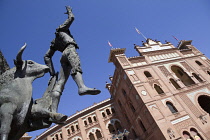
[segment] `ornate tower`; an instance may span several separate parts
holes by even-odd
[[[125,49],[113,49],[110,51],[109,62],[113,62],[115,66],[115,71],[113,77],[110,78],[111,82],[106,85],[113,98],[116,111],[119,115],[122,126],[130,132],[129,139],[160,140],[185,139],[190,140],[205,140],[210,139],[210,70],[210,62],[208,58],[193,46],[191,40],[188,41],[184,40],[180,41],[177,47],[175,47],[169,42],[163,44],[159,41],[155,41],[151,39],[147,39],[141,46],[135,44],[135,48],[139,55],[134,57],[128,58],[124,55]]]

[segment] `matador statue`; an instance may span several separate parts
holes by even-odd
[[[57,107],[60,99],[60,97],[64,89],[65,83],[66,83],[68,79],[70,74],[76,83],[78,87],[78,94],[81,95],[96,95],[100,93],[101,91],[97,89],[93,88],[90,88],[85,85],[82,76],[82,70],[80,65],[80,61],[77,51],[76,53],[76,49],[80,49],[79,48],[73,37],[70,32],[69,28],[72,23],[74,20],[74,16],[72,12],[72,9],[68,6],[66,6],[66,9],[68,11],[64,14],[68,14],[68,17],[64,23],[59,26],[56,30],[55,34],[55,38],[51,43],[50,48],[46,53],[44,57],[45,62],[46,64],[50,69],[50,74],[52,77],[56,74],[55,73],[54,67],[52,61],[52,57],[56,51],[60,51],[62,54],[61,60],[60,61],[61,65],[61,69],[60,69],[58,82],[55,85],[52,91],[52,97],[53,95],[52,104],[52,111],[55,112],[57,111]]]

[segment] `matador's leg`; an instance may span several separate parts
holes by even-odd
[[[94,88],[90,88],[85,85],[83,80],[81,67],[80,64],[80,60],[75,48],[75,46],[70,44],[66,49],[67,49],[69,53],[68,54],[68,60],[71,66],[71,74],[73,79],[77,85],[78,87],[78,91],[79,95],[96,95],[100,93],[100,90],[98,90]]]
[[[61,60],[61,66],[59,74],[59,79],[57,83],[55,85],[52,92],[52,104],[51,106],[52,112],[57,112],[58,105],[60,100],[60,96],[61,96],[64,89],[64,87],[68,79],[70,73],[70,69],[71,69],[69,65],[66,63],[66,59],[67,59],[65,55],[66,54],[63,54]]]

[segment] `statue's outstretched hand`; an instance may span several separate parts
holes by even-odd
[[[67,12],[64,14],[69,14],[67,15],[72,14],[72,8],[70,6],[66,6],[66,8]]]

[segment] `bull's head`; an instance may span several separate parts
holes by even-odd
[[[45,66],[47,65],[42,65],[35,62],[31,60],[22,60],[22,54],[26,47],[26,42],[24,45],[19,51],[16,57],[16,60],[14,60],[14,63],[16,67],[16,73],[15,77],[22,77],[20,78],[27,77],[33,77],[33,79],[35,79],[39,77],[42,77],[45,73],[49,71],[49,67]]]

